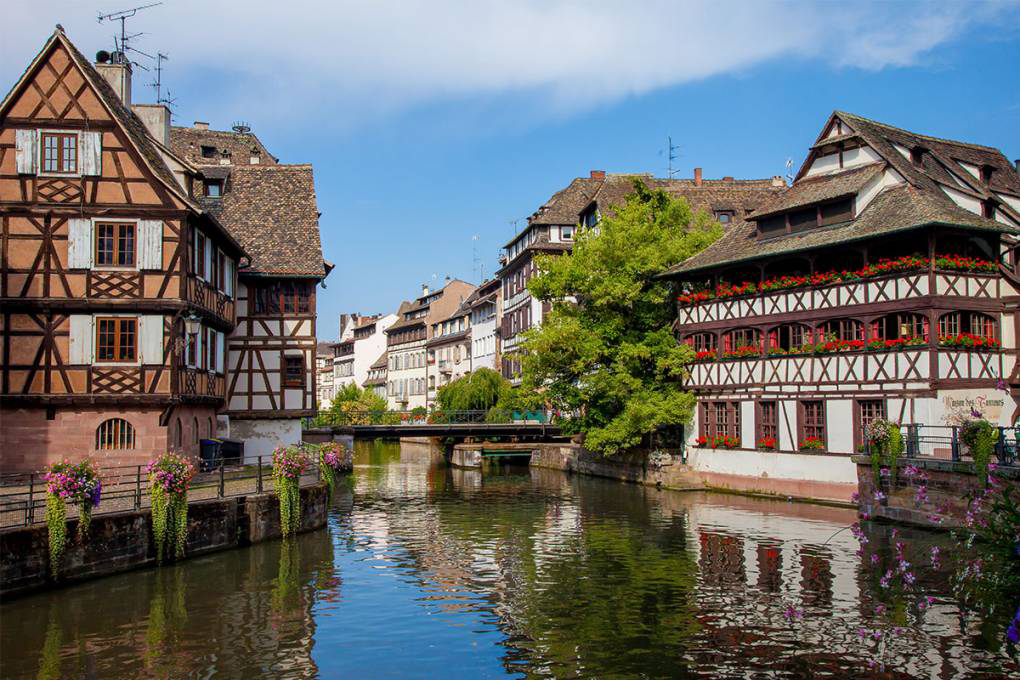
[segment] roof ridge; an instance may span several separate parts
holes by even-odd
[[[960,146],[995,152],[1001,154],[1001,150],[995,147],[984,145],[937,137],[915,132],[848,112],[836,110],[835,113],[840,116],[844,116],[898,132],[923,139]]]

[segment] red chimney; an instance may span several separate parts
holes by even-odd
[[[694,182],[696,187],[702,186],[702,168],[696,167],[694,170]]]
[[[590,178],[593,179],[601,180],[605,179],[606,174],[604,170],[590,170]]]
[[[722,179],[725,181],[734,181],[734,177],[732,176],[724,176]]]

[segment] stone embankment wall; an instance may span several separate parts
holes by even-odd
[[[965,526],[969,500],[981,492],[980,481],[971,462],[928,458],[902,458],[898,461],[895,486],[892,485],[892,475],[880,476],[880,483],[877,488],[870,458],[866,456],[856,456],[852,459],[856,465],[860,492],[860,512],[870,517],[923,526],[953,528]],[[993,474],[1003,483],[1014,485],[1020,490],[1020,467],[998,467]],[[910,465],[918,470],[918,474],[911,476],[904,471]],[[881,491],[885,498],[876,499],[876,489]]]
[[[857,489],[856,466],[848,456],[810,454],[691,449],[685,465],[678,458],[637,452],[608,458],[589,452],[577,444],[533,444],[532,465],[563,470],[680,490],[707,489],[850,505],[850,497]]]
[[[77,520],[68,521],[68,544],[61,564],[59,581],[54,582],[49,574],[48,530],[45,525],[0,530],[0,596],[5,597],[51,586],[80,581],[156,564],[156,555],[150,511],[144,510],[93,516],[88,540],[80,546],[76,540]],[[280,537],[279,501],[275,494],[264,493],[249,496],[204,500],[189,504],[186,558]],[[301,489],[302,514],[300,531],[309,531],[325,526],[328,510],[328,497],[325,485],[321,483]]]

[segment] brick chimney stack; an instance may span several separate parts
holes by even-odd
[[[203,130],[209,130],[209,123],[201,121],[194,121],[194,129]]]
[[[786,187],[786,180],[781,176],[773,176],[771,182],[772,186],[778,187],[782,186]]]
[[[604,170],[590,170],[590,178],[592,179],[601,180],[605,179],[606,173]]]
[[[694,183],[696,187],[702,187],[702,168],[697,166],[694,170]]]

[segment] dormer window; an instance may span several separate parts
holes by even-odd
[[[991,182],[994,173],[995,167],[988,165],[983,165],[980,170],[981,180],[984,184],[989,185]]]
[[[723,224],[730,224],[734,220],[735,216],[735,212],[730,210],[719,210],[714,213],[716,220]]]
[[[922,166],[923,160],[924,149],[920,147],[913,147],[910,151],[910,157],[912,164],[918,167]]]
[[[585,227],[592,228],[598,223],[599,219],[598,211],[594,206],[592,208],[584,212],[581,217],[581,224]]]
[[[204,158],[216,158],[216,148],[213,146],[202,145],[200,148],[201,150],[201,156]]]
[[[767,238],[800,232],[817,227],[831,225],[849,221],[855,217],[853,196],[817,205],[799,209],[783,214],[770,216],[757,220],[759,238]]]
[[[211,198],[220,198],[223,194],[223,180],[217,179],[210,180],[208,178],[204,183],[205,196]]]
[[[988,199],[982,202],[982,216],[988,219],[995,219],[997,203],[994,199]]]
[[[561,229],[561,239],[568,241],[573,240],[574,227],[564,226]]]

